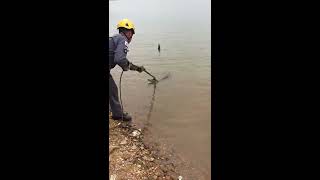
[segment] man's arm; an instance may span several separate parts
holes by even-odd
[[[131,70],[140,72],[140,73],[146,69],[142,66],[139,66],[135,65],[130,62],[129,63],[129,69]]]
[[[125,71],[129,70],[129,62],[127,58],[128,47],[127,47],[125,39],[121,39],[118,43],[117,47],[115,51],[114,57],[115,59],[115,63],[117,64]]]
[[[126,39],[121,39],[119,42],[117,47],[115,51],[115,62],[125,71],[132,70],[140,72],[144,71],[144,67],[142,66],[137,66],[133,64],[126,58],[128,50],[127,44],[125,40]]]

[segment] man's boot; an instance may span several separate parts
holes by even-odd
[[[132,118],[128,113],[124,112],[122,117],[121,115],[119,116],[112,116],[112,119],[115,120],[116,120],[131,121],[132,119]]]

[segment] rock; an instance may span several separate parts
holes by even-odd
[[[153,179],[156,180],[158,178],[155,174],[155,176],[153,176]]]
[[[126,142],[128,141],[124,140],[120,142],[120,145],[126,145],[128,143]]]
[[[132,156],[129,154],[124,154],[123,157],[124,160],[126,160],[130,158]]]
[[[133,150],[137,149],[137,146],[135,145],[133,145],[131,149]]]
[[[135,129],[132,133],[132,136],[135,137],[139,136],[141,134],[140,131],[136,130]]]
[[[160,165],[160,169],[165,173],[168,171],[167,167],[163,165]]]
[[[176,180],[178,176],[178,174],[174,172],[168,172],[167,175],[168,176],[172,177],[171,178]]]
[[[111,154],[115,151],[113,150],[119,149],[119,146],[110,146],[109,149],[109,154]]]
[[[114,174],[115,175],[111,175],[110,180],[116,180],[116,177],[118,177]]]
[[[179,176],[178,179],[181,180],[184,178],[181,176]]]
[[[158,171],[156,172],[155,173],[156,176],[160,176],[162,174]]]
[[[174,171],[174,169],[173,165],[170,165],[170,164],[166,166],[169,171]]]

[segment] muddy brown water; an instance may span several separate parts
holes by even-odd
[[[122,97],[124,109],[132,115],[137,126],[143,127],[148,126],[148,130],[163,146],[174,149],[185,161],[189,162],[193,172],[197,172],[198,179],[211,179],[211,173],[211,52],[211,33],[210,0],[190,0],[186,1],[178,0],[120,0],[109,2],[109,29],[110,35],[117,33],[115,29],[118,21],[123,18],[129,18],[135,23],[136,33],[132,41],[129,45],[128,59],[138,65],[142,65],[151,73],[159,79],[170,73],[169,77],[159,82],[154,90],[154,85],[148,85],[148,79],[152,78],[145,73],[124,72],[122,82]],[[111,72],[118,85],[121,68],[117,67]],[[186,173],[181,175],[187,178],[193,176]],[[160,54],[158,50],[158,43],[161,47]]]

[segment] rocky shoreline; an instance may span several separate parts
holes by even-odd
[[[172,180],[178,180],[183,178],[179,174],[175,165],[171,159],[170,161],[170,155],[162,154],[159,151],[156,147],[149,143],[145,143],[144,138],[144,134],[141,129],[138,129],[128,123],[116,121],[112,120],[109,116],[109,176],[110,180],[130,180],[153,179],[157,180],[161,179]]]

